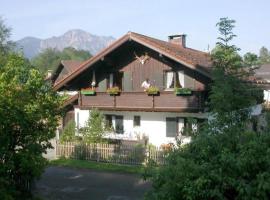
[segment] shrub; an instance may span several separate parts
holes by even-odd
[[[153,191],[149,192],[146,199],[180,199],[207,199],[269,199],[270,195],[270,159],[269,155],[270,149],[270,133],[259,134],[252,132],[244,132],[240,133],[234,132],[229,132],[218,135],[213,135],[202,133],[194,138],[190,144],[179,148],[170,153],[167,160],[167,165],[163,167],[158,171],[154,171],[152,175],[153,187]]]
[[[103,138],[102,138],[105,132],[104,121],[104,116],[100,111],[96,109],[92,109],[90,112],[88,121],[86,122],[86,126],[82,129],[82,133],[84,142],[91,143],[99,143],[103,141]]]
[[[68,122],[68,123],[64,129],[61,135],[60,136],[60,142],[71,142],[76,140],[75,131],[75,129],[76,125],[74,121],[72,121]]]

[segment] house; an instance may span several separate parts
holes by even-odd
[[[259,67],[259,68],[255,70],[255,74],[254,76],[258,83],[262,85],[263,85],[264,91],[264,99],[267,106],[269,106],[270,102],[270,64],[264,64]]]
[[[176,137],[182,134],[184,127],[198,128],[198,123],[208,117],[205,111],[205,105],[208,95],[208,86],[211,81],[210,73],[211,61],[209,54],[186,47],[186,35],[173,35],[168,37],[168,41],[164,41],[136,33],[132,32],[128,33],[113,43],[98,54],[82,63],[78,63],[72,72],[67,75],[63,71],[65,63],[60,64],[58,71],[53,76],[53,81],[54,89],[60,92],[64,92],[71,94],[66,102],[67,112],[64,118],[64,124],[71,119],[75,120],[78,129],[84,126],[89,116],[89,111],[95,107],[102,111],[106,119],[106,123],[113,126],[115,132],[108,134],[108,137],[119,139],[135,140],[140,137],[147,136],[151,144],[160,145],[166,143],[174,142]],[[150,85],[159,88],[159,93],[155,95],[148,95],[141,84],[148,78]],[[176,95],[173,88],[188,88],[193,92],[185,95]],[[84,88],[88,88],[94,86],[96,93],[93,95],[86,95],[79,92]],[[122,91],[116,95],[109,95],[106,90],[117,86]],[[194,119],[189,123],[189,118]]]

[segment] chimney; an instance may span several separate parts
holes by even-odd
[[[185,48],[186,46],[186,34],[180,34],[178,35],[172,35],[168,36],[168,40],[170,43],[179,45]]]

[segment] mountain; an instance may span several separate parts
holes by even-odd
[[[33,37],[26,37],[16,42],[18,47],[18,48],[23,50],[24,54],[27,58],[32,58],[42,51],[43,50],[49,48],[55,48],[60,51],[67,47],[73,47],[76,49],[81,50],[85,50],[89,51],[92,55],[94,55],[101,50],[106,47],[110,44],[116,39],[111,36],[100,36],[94,35],[85,31],[77,29],[73,29],[75,30],[70,30],[60,36],[48,38],[46,39],[41,39]]]

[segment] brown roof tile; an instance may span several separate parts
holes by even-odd
[[[136,33],[132,32],[130,33],[136,37],[138,37],[148,43],[151,43],[157,47],[162,49],[173,55],[177,56],[180,59],[188,63],[196,66],[197,65],[208,70],[212,66],[210,54],[204,52],[189,48],[185,47],[165,41],[160,40],[143,35]]]
[[[69,74],[70,73],[74,71],[81,65],[82,61],[70,60],[62,60],[61,62],[64,67],[65,67]]]

